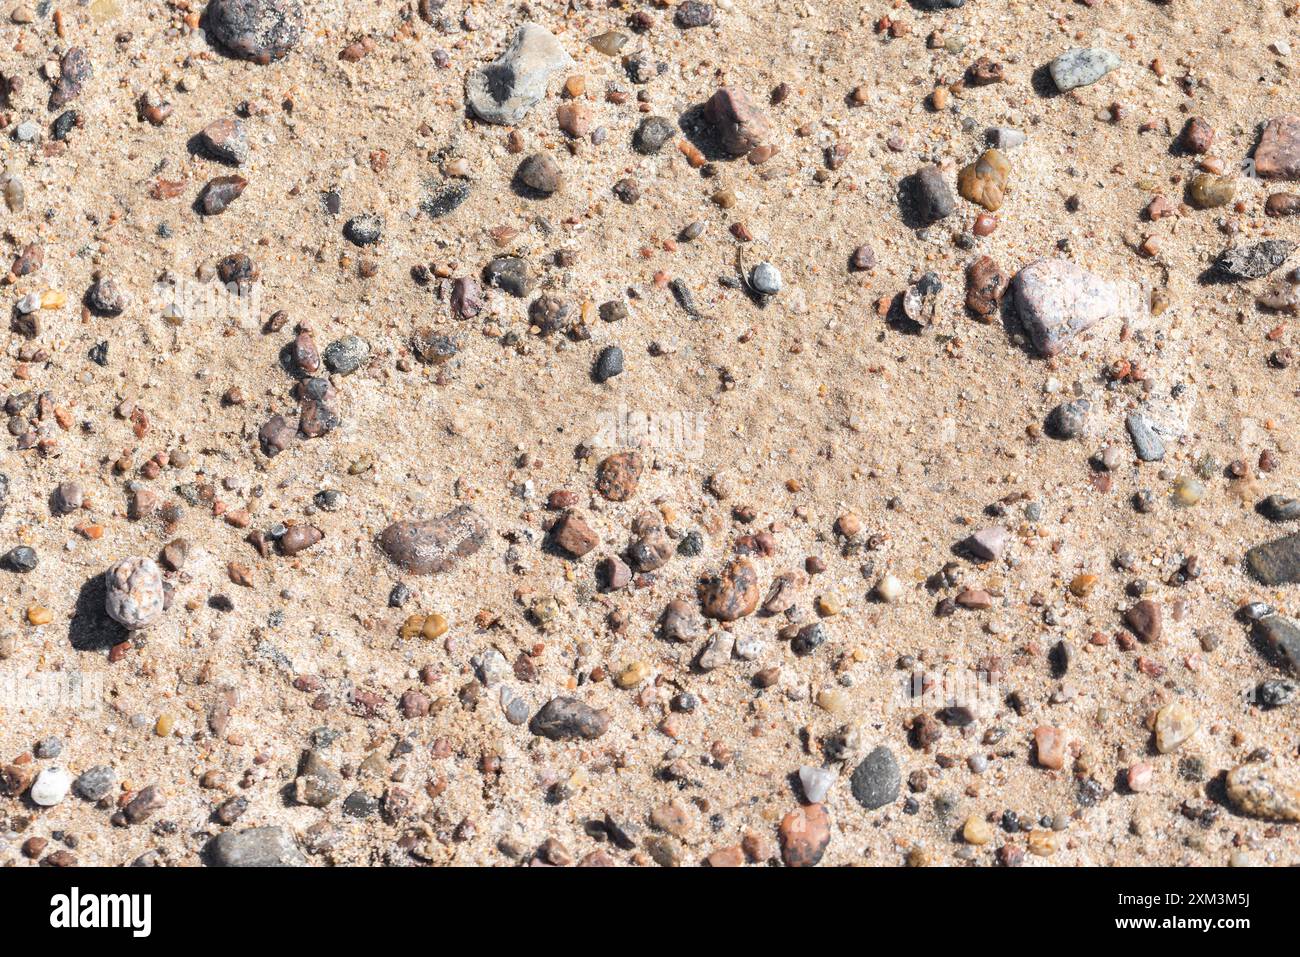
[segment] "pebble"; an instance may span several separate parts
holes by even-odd
[[[1091,409],[1091,402],[1086,399],[1076,399],[1056,406],[1049,413],[1045,421],[1045,430],[1049,436],[1062,440],[1070,440],[1082,436],[1086,430],[1089,413]]]
[[[793,810],[785,815],[779,826],[779,837],[782,859],[787,867],[813,867],[820,862],[831,840],[830,819],[824,806],[818,802]]]
[[[1100,48],[1074,48],[1056,57],[1049,65],[1049,72],[1057,88],[1062,92],[1093,84],[1121,65],[1121,59],[1113,52]]]
[[[1165,454],[1165,445],[1150,419],[1142,413],[1135,411],[1126,416],[1125,423],[1135,451],[1139,459],[1145,462],[1161,461]]]
[[[486,122],[502,125],[518,125],[545,96],[547,84],[552,75],[575,65],[573,60],[553,34],[537,23],[527,22],[519,27],[506,51],[495,61],[471,73],[466,81],[466,100],[473,113]]]
[[[920,222],[925,225],[931,225],[949,216],[955,211],[956,201],[951,189],[937,166],[926,166],[916,172],[905,182],[904,189]]]
[[[1212,266],[1212,272],[1219,277],[1230,280],[1246,280],[1260,278],[1280,268],[1295,249],[1295,243],[1285,240],[1267,240],[1252,245],[1231,247],[1219,253]]]
[[[562,177],[558,167],[551,157],[543,153],[531,154],[521,162],[516,174],[518,182],[529,189],[543,195],[548,196],[559,190],[562,184]]]
[[[583,513],[575,510],[568,510],[552,525],[551,536],[556,545],[575,558],[581,558],[600,544],[600,538],[591,527]]]
[[[648,116],[643,119],[638,126],[633,137],[633,147],[637,152],[647,155],[653,155],[659,153],[662,148],[677,132],[675,125],[668,119],[658,116]]]
[[[1056,356],[1080,333],[1089,329],[1103,319],[1117,314],[1120,309],[1119,296],[1111,283],[1081,268],[1069,260],[1055,258],[1038,260],[1019,270],[1011,284],[1013,302],[1021,323],[1037,351],[1044,356]]]
[[[612,454],[601,461],[597,468],[595,487],[599,494],[608,501],[619,502],[626,501],[635,495],[644,466],[641,457],[638,453],[630,451]]]
[[[1270,119],[1265,125],[1254,153],[1255,173],[1264,180],[1300,180],[1300,115],[1287,114]]]
[[[988,149],[976,161],[962,168],[958,175],[958,191],[963,198],[990,211],[997,211],[1003,203],[1011,167],[1005,156],[996,149]]]
[[[278,826],[268,826],[235,831],[226,831],[211,840],[207,846],[207,852],[213,865],[224,867],[268,867],[305,866],[306,860],[289,830]]]
[[[1148,599],[1143,599],[1128,609],[1124,616],[1124,623],[1144,643],[1157,643],[1162,635],[1162,607],[1158,602]]]
[[[1300,582],[1300,532],[1255,546],[1246,552],[1245,559],[1246,567],[1255,578],[1264,585],[1273,586],[1281,584]]]
[[[1208,153],[1214,141],[1215,131],[1206,120],[1198,116],[1193,116],[1187,120],[1179,136],[1179,145],[1185,153],[1197,155]]]
[[[53,807],[62,802],[67,795],[72,784],[72,777],[68,771],[60,767],[52,766],[44,769],[38,774],[30,789],[29,796],[33,803],[43,807]]]
[[[966,269],[966,297],[965,302],[968,309],[978,317],[989,319],[997,312],[1008,284],[1008,278],[994,259],[986,255],[977,258]]]
[[[740,558],[732,561],[718,574],[704,577],[700,582],[699,595],[702,613],[707,617],[726,622],[737,620],[754,613],[760,599],[756,569],[748,559]]]
[[[428,575],[443,573],[456,566],[460,560],[472,556],[481,548],[487,538],[488,526],[482,515],[470,505],[462,505],[433,520],[423,521],[404,520],[392,523],[380,534],[379,547],[392,562],[404,570],[413,574]]]
[[[866,810],[875,810],[893,803],[899,796],[901,785],[901,773],[895,756],[889,748],[882,745],[870,752],[855,768],[850,779],[850,788],[853,796]]]
[[[1002,526],[993,526],[979,530],[965,540],[964,545],[967,551],[979,561],[995,561],[1000,558],[1010,537],[1008,531]]]
[[[1300,195],[1289,193],[1280,192],[1269,195],[1265,203],[1264,212],[1270,217],[1287,217],[1300,214]]]
[[[1232,201],[1236,192],[1236,184],[1233,178],[1228,176],[1219,176],[1208,173],[1197,173],[1190,181],[1188,187],[1188,196],[1190,204],[1199,209],[1215,208],[1226,205]]]
[[[345,224],[343,231],[345,238],[356,246],[362,247],[375,244],[380,240],[383,228],[383,219],[377,215],[369,213],[365,213],[349,219]]]
[[[370,355],[370,346],[364,339],[355,335],[348,335],[328,344],[322,355],[327,368],[331,371],[340,375],[348,375],[360,368]]]
[[[755,149],[771,143],[774,135],[772,124],[764,112],[757,107],[746,92],[738,88],[720,87],[705,104],[703,115],[714,131],[722,147],[733,156],[743,156]]]
[[[1226,793],[1233,806],[1245,814],[1266,820],[1284,822],[1300,822],[1300,785],[1291,774],[1290,780],[1281,769],[1259,762],[1239,765],[1231,770],[1226,776]]]
[[[608,729],[610,720],[607,712],[595,709],[576,699],[565,697],[556,697],[547,702],[533,717],[530,723],[530,730],[536,735],[559,741],[580,739],[591,740],[602,736]]]
[[[1280,615],[1270,614],[1259,619],[1252,625],[1252,637],[1264,652],[1280,667],[1300,677],[1300,626],[1291,620]]]
[[[825,768],[820,768],[804,765],[799,768],[798,772],[801,784],[805,797],[810,804],[821,804],[825,799],[836,778],[835,772]]]
[[[247,128],[239,118],[225,117],[208,124],[200,133],[200,142],[205,151],[214,158],[229,164],[239,166],[245,164],[250,156],[250,149]]]
[[[484,270],[484,281],[490,286],[498,288],[512,296],[521,297],[528,295],[532,288],[532,283],[527,262],[522,258],[514,256],[498,256],[491,260]]]
[[[1051,770],[1061,770],[1064,766],[1066,751],[1067,739],[1065,733],[1059,729],[1051,726],[1042,725],[1034,729],[1035,756],[1039,766]]]
[[[714,22],[714,7],[699,0],[685,0],[674,10],[674,22],[680,29],[690,29],[706,26]]]
[[[82,799],[91,802],[99,801],[110,794],[116,785],[116,776],[112,769],[105,765],[96,765],[88,769],[78,776],[72,785],[73,792]]]
[[[129,630],[138,630],[148,627],[160,618],[164,610],[165,596],[161,571],[153,560],[145,557],[135,557],[119,560],[105,574],[106,595],[105,606],[108,615]]]
[[[764,296],[774,296],[782,290],[783,284],[782,276],[775,266],[767,262],[759,262],[751,271],[749,280],[752,290]]]
[[[212,178],[205,186],[199,198],[199,207],[204,215],[220,215],[243,193],[249,182],[239,175]]]
[[[1157,750],[1162,754],[1170,753],[1176,750],[1195,734],[1199,727],[1199,722],[1195,715],[1184,705],[1179,702],[1173,702],[1159,709],[1156,714],[1154,724]]]
[[[1259,503],[1257,507],[1261,514],[1272,521],[1281,522],[1292,521],[1300,519],[1300,499],[1283,495],[1273,494],[1268,496]]]
[[[986,132],[986,140],[990,146],[1003,151],[1013,149],[1024,144],[1026,137],[1022,131],[1009,127],[993,127]]]
[[[17,573],[24,574],[34,570],[39,565],[39,557],[36,551],[28,546],[17,546],[6,552],[0,562],[7,569]]]
[[[603,383],[621,374],[624,370],[624,357],[623,350],[617,346],[606,346],[599,354],[593,369],[593,377],[596,382]]]

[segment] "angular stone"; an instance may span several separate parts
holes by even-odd
[[[1263,763],[1246,763],[1231,770],[1226,777],[1226,793],[1232,804],[1243,813],[1266,820],[1285,822],[1300,822],[1300,782],[1296,781],[1294,775],[1286,775],[1281,768],[1270,767]]]
[[[473,113],[486,122],[504,125],[517,125],[545,97],[547,82],[555,72],[573,67],[574,61],[553,34],[537,23],[527,22],[519,27],[507,49],[498,60],[470,73],[466,86],[466,99]]]
[[[1051,770],[1061,770],[1064,765],[1067,741],[1065,733],[1060,729],[1049,726],[1039,726],[1034,731],[1035,753],[1036,759],[1039,766]]]
[[[1136,454],[1140,460],[1148,462],[1163,460],[1165,453],[1165,445],[1149,418],[1140,412],[1135,411],[1126,416],[1126,427],[1130,435]]]
[[[1163,754],[1173,752],[1195,734],[1199,727],[1199,722],[1195,715],[1184,705],[1179,702],[1173,702],[1158,710],[1154,724],[1157,750]]]
[[[1162,608],[1158,602],[1148,599],[1143,599],[1132,606],[1125,612],[1124,621],[1127,627],[1142,641],[1148,643],[1153,643],[1158,641],[1162,633]]]
[[[702,673],[714,670],[725,665],[730,661],[735,644],[735,637],[728,632],[722,631],[713,635],[705,644],[696,660],[696,665]]]
[[[690,643],[702,635],[706,627],[706,623],[701,613],[695,605],[681,599],[675,599],[669,603],[664,612],[661,621],[662,634],[667,640]]]
[[[811,804],[820,804],[824,800],[836,778],[835,772],[829,769],[804,765],[800,767],[798,773],[805,797]]]
[[[551,536],[554,543],[575,558],[580,558],[600,544],[599,536],[591,527],[582,513],[575,510],[568,510],[551,527]]]
[[[939,168],[932,165],[922,168],[906,179],[903,185],[918,220],[925,225],[931,225],[949,216],[954,212],[956,204],[952,191]]]
[[[488,526],[483,517],[470,505],[461,505],[432,521],[399,521],[388,526],[380,536],[379,547],[393,563],[413,574],[430,575],[448,571],[461,560],[474,554],[483,546],[488,533]]]
[[[555,697],[548,702],[531,718],[530,729],[535,734],[552,740],[595,739],[607,732],[610,720],[607,711],[595,709],[576,699],[564,697]]]
[[[1285,240],[1268,240],[1247,246],[1230,247],[1219,254],[1212,266],[1212,272],[1222,278],[1232,280],[1246,280],[1260,278],[1280,268],[1295,249],[1295,243]]]
[[[968,266],[966,273],[966,305],[975,315],[985,319],[993,316],[997,311],[1008,284],[1008,278],[994,259],[986,255],[979,257]]]
[[[711,125],[721,144],[726,151],[735,156],[745,155],[755,148],[770,144],[774,134],[772,124],[765,114],[755,105],[747,93],[740,89],[723,87],[717,90],[705,105],[703,113],[705,120]]]
[[[966,166],[959,172],[957,181],[959,194],[967,200],[991,211],[999,210],[1003,202],[1011,166],[1005,156],[996,149],[988,149],[976,161]]]
[[[1065,259],[1039,259],[1018,272],[1011,283],[1012,300],[1026,332],[1040,355],[1055,356],[1077,335],[1120,311],[1120,301],[1114,285]]]
[[[249,147],[247,131],[242,121],[236,118],[227,117],[215,121],[204,128],[200,134],[200,141],[205,151],[215,158],[233,165],[241,165],[249,159]]]
[[[733,561],[719,574],[705,577],[700,583],[699,594],[702,612],[707,617],[722,621],[734,621],[753,613],[759,601],[757,573],[749,559],[740,558]]]
[[[1006,529],[1001,526],[993,526],[977,531],[965,540],[964,545],[967,551],[977,559],[983,561],[995,561],[1000,557],[1010,537]]]
[[[228,867],[267,867],[304,866],[306,862],[290,831],[283,827],[269,826],[236,831],[228,831],[219,835],[208,844],[208,852],[212,863],[217,866]]]
[[[1255,546],[1248,551],[1245,556],[1246,567],[1255,578],[1263,584],[1271,586],[1282,584],[1300,582],[1300,532]]]
[[[893,752],[887,746],[879,746],[865,757],[856,767],[850,778],[850,788],[853,796],[866,810],[874,810],[893,803],[898,797],[901,784],[901,772]]]
[[[1254,154],[1255,170],[1259,177],[1269,180],[1300,180],[1300,115],[1286,114],[1269,120],[1263,130]]]
[[[1122,60],[1115,54],[1102,48],[1074,48],[1053,59],[1049,66],[1049,72],[1059,91],[1065,92],[1076,88],[1093,84],[1110,72],[1120,66]]]

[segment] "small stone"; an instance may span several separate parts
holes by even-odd
[[[924,225],[931,225],[951,215],[956,209],[955,197],[938,166],[926,166],[919,170],[905,181],[904,188],[919,221]]]
[[[964,544],[968,552],[981,561],[995,561],[1000,558],[1009,539],[1009,534],[1006,529],[1000,526],[993,526],[978,531],[965,540]]]
[[[1246,554],[1245,559],[1246,567],[1256,579],[1263,584],[1271,586],[1289,583],[1300,582],[1300,532],[1253,547]]]
[[[903,296],[902,307],[904,315],[913,322],[923,326],[928,326],[934,323],[938,315],[940,296],[943,290],[943,285],[937,273],[929,270],[908,287]]]
[[[1185,153],[1194,154],[1205,154],[1209,151],[1214,139],[1215,131],[1208,122],[1197,115],[1188,119],[1180,135],[1179,140],[1180,147]]]
[[[617,502],[627,501],[636,493],[643,468],[641,456],[636,452],[629,451],[612,454],[601,461],[597,469],[595,485],[598,492],[607,500]]]
[[[525,187],[545,196],[549,196],[559,190],[562,184],[562,177],[557,165],[548,154],[538,153],[526,157],[519,166],[516,175],[517,181]]]
[[[425,521],[398,521],[388,526],[379,538],[379,547],[393,563],[411,573],[425,575],[447,572],[461,560],[475,554],[485,542],[488,532],[487,522],[471,505],[462,505],[433,520]]]
[[[1153,781],[1154,769],[1152,763],[1143,761],[1131,765],[1126,772],[1126,785],[1135,793],[1141,793],[1149,789]]]
[[[199,204],[201,211],[206,215],[218,215],[224,212],[242,193],[248,184],[247,180],[240,176],[216,177],[208,182],[200,195]]]
[[[1288,114],[1271,119],[1266,123],[1254,153],[1255,171],[1258,176],[1267,180],[1300,180],[1300,115]]]
[[[588,523],[583,513],[570,509],[562,515],[551,529],[551,536],[556,545],[577,559],[582,557],[600,544],[599,537]]]
[[[971,814],[964,822],[962,830],[963,839],[966,843],[976,846],[982,846],[991,842],[993,838],[993,829],[984,816],[977,814]]]
[[[764,296],[773,296],[779,293],[783,286],[782,276],[775,266],[766,262],[759,262],[751,271],[749,280],[752,290]]]
[[[205,11],[205,25],[210,35],[229,52],[238,57],[264,65],[283,57],[298,45],[303,30],[303,13],[298,0],[210,0]]]
[[[103,765],[96,765],[88,769],[76,778],[72,785],[73,792],[82,799],[91,802],[96,802],[110,794],[116,785],[116,776],[110,767]]]
[[[1126,427],[1129,433],[1136,453],[1139,459],[1146,462],[1159,461],[1163,459],[1165,454],[1165,445],[1149,418],[1140,412],[1135,411],[1126,416]]]
[[[1064,767],[1067,740],[1064,732],[1057,728],[1043,725],[1034,729],[1035,756],[1039,766],[1051,770],[1060,770]]]
[[[621,374],[624,370],[624,357],[623,350],[617,346],[609,346],[601,350],[593,370],[593,378],[597,383],[602,383]]]
[[[495,61],[471,73],[466,82],[466,99],[472,112],[486,122],[504,125],[516,125],[545,97],[547,84],[552,74],[573,67],[575,63],[553,34],[537,23],[527,22],[519,27],[506,51]]]
[[[855,249],[850,259],[850,268],[856,271],[868,271],[876,267],[877,258],[871,246],[864,244]]]
[[[821,804],[825,799],[836,777],[835,773],[828,769],[804,765],[800,767],[798,773],[805,797],[810,804]]]
[[[329,370],[340,375],[348,375],[358,370],[370,355],[370,346],[364,339],[355,335],[348,335],[333,342],[327,346],[323,353],[324,362]]]
[[[1231,280],[1246,280],[1260,278],[1281,267],[1294,250],[1296,244],[1286,240],[1268,240],[1247,246],[1231,247],[1220,253],[1213,263],[1212,272],[1220,277]]]
[[[703,113],[705,120],[711,125],[723,148],[733,156],[742,156],[756,148],[771,143],[774,133],[771,122],[744,91],[734,88],[722,87],[715,92],[705,105]]]
[[[357,246],[361,247],[372,245],[380,240],[382,234],[383,224],[382,218],[372,213],[364,213],[350,219],[345,223],[343,231],[345,238]]]
[[[1252,637],[1268,657],[1280,667],[1300,677],[1300,627],[1294,622],[1280,615],[1270,614],[1259,619],[1252,627]]]
[[[735,638],[728,632],[723,631],[715,634],[708,640],[696,659],[696,666],[703,672],[709,672],[725,665],[730,661],[735,644]]]
[[[1022,325],[1038,352],[1044,356],[1052,356],[1061,352],[1076,335],[1090,328],[1101,320],[1118,313],[1120,309],[1119,297],[1113,285],[1066,259],[1039,259],[1019,271],[1011,284],[1013,300]]]
[[[976,161],[963,168],[958,175],[958,190],[962,197],[990,211],[997,211],[1002,206],[1011,167],[1005,156],[996,149],[988,149]]]
[[[108,616],[130,630],[138,630],[153,624],[163,614],[165,597],[161,571],[152,559],[137,557],[123,559],[112,566],[105,574],[106,594],[105,606]]]
[[[986,319],[993,316],[997,311],[1008,284],[1008,278],[994,259],[988,256],[980,256],[969,265],[966,272],[966,306],[977,316]]]
[[[1198,730],[1199,722],[1195,715],[1184,705],[1178,702],[1172,702],[1159,710],[1156,714],[1154,724],[1157,750],[1163,754],[1176,750]]]
[[[434,220],[448,215],[463,204],[471,195],[471,186],[466,183],[445,183],[434,187],[420,200],[419,207],[423,213]]]
[[[584,103],[569,101],[559,105],[556,110],[557,122],[563,132],[570,137],[575,139],[587,136],[591,131],[592,112]]]
[[[703,578],[699,586],[699,597],[702,611],[705,616],[722,621],[734,621],[753,613],[759,601],[757,574],[749,559],[741,558],[733,561],[724,568],[721,573]]]
[[[1264,210],[1269,217],[1288,217],[1300,214],[1300,195],[1280,192],[1269,195],[1265,203]]]
[[[511,295],[518,297],[524,297],[532,290],[532,285],[527,262],[520,257],[512,256],[499,256],[490,261],[484,272],[484,281],[490,286],[498,288]]]
[[[853,796],[866,810],[875,810],[897,801],[901,785],[901,773],[893,752],[887,746],[879,746],[865,757],[856,767],[850,778],[850,788]]]
[[[68,514],[81,508],[84,501],[84,494],[81,484],[75,481],[66,481],[60,483],[55,492],[53,502],[55,511],[61,514]]]
[[[1115,54],[1102,48],[1074,48],[1056,57],[1049,65],[1049,72],[1059,91],[1066,92],[1076,88],[1093,84],[1121,65],[1121,59]]]
[[[548,702],[531,718],[530,729],[534,734],[553,740],[595,739],[603,735],[608,729],[610,720],[607,712],[595,709],[576,699],[564,697],[555,697]]]
[[[1124,616],[1124,623],[1140,640],[1146,643],[1155,643],[1160,639],[1162,632],[1162,608],[1158,602],[1148,599],[1143,599],[1128,609]]]
[[[0,562],[8,570],[23,574],[33,571],[39,565],[39,557],[36,551],[28,546],[17,546],[5,553]]]
[[[655,116],[649,116],[642,120],[633,136],[633,147],[637,152],[647,155],[658,154],[662,148],[677,132],[675,125],[669,120],[663,117]]]
[[[283,827],[269,826],[236,831],[226,831],[209,842],[207,849],[213,865],[225,867],[269,867],[302,866],[307,864],[290,831]]]
[[[877,583],[873,591],[877,598],[886,603],[891,603],[898,600],[904,592],[904,587],[901,581],[892,574],[885,574]]]
[[[298,772],[293,788],[295,800],[300,804],[320,808],[326,807],[340,796],[343,784],[342,776],[331,767],[318,752],[312,750],[304,751],[300,759]]]
[[[28,795],[32,802],[43,807],[52,807],[62,802],[67,795],[72,783],[72,778],[69,772],[60,767],[52,766],[44,769],[38,774],[32,785]]]
[[[1231,202],[1235,196],[1236,186],[1234,179],[1228,176],[1219,176],[1202,172],[1193,176],[1188,185],[1188,200],[1196,208],[1205,209],[1223,206]]]
[[[986,140],[990,146],[1005,151],[1024,144],[1026,137],[1022,131],[1009,127],[993,127],[986,132]]]
[[[692,642],[702,635],[706,627],[706,622],[697,607],[692,603],[679,599],[674,599],[667,606],[661,620],[662,635],[669,641]]]
[[[1077,399],[1059,405],[1053,408],[1045,420],[1045,428],[1048,435],[1059,440],[1069,440],[1082,436],[1086,430],[1088,416],[1092,403],[1086,399]]]
[[[824,806],[818,802],[791,811],[780,821],[779,832],[782,860],[789,867],[813,867],[820,862],[830,842],[830,819]]]
[[[200,143],[208,154],[221,161],[234,165],[243,165],[249,158],[250,150],[246,128],[242,121],[236,118],[227,117],[215,121],[207,125],[200,133]]]
[[[1226,792],[1231,803],[1242,813],[1265,820],[1285,822],[1300,822],[1300,784],[1292,776],[1289,781],[1281,768],[1270,767],[1263,763],[1247,763],[1232,769],[1226,777]]]
[[[291,557],[319,543],[324,537],[323,533],[318,527],[302,524],[297,524],[288,529],[279,541],[281,550],[284,555]]]
[[[72,46],[64,53],[59,64],[58,79],[49,99],[49,109],[58,110],[80,95],[84,85],[93,75],[93,65],[83,48]]]
[[[712,23],[714,19],[714,7],[699,0],[686,0],[676,7],[674,14],[674,22],[680,29],[690,29],[706,26]]]

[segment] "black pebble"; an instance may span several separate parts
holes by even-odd
[[[593,376],[596,382],[602,383],[622,373],[624,369],[624,353],[618,346],[609,346],[602,350],[595,364]]]

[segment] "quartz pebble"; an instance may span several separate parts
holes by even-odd
[[[1115,54],[1102,48],[1076,48],[1063,53],[1052,60],[1049,66],[1049,72],[1058,90],[1064,92],[1095,83],[1106,75],[1120,66],[1122,60]]]
[[[1011,283],[1011,294],[1022,325],[1038,352],[1045,357],[1060,353],[1080,333],[1089,329],[1102,320],[1120,313],[1120,299],[1113,284],[1067,260],[1057,258],[1037,260],[1019,271]]]
[[[143,629],[156,622],[163,614],[165,599],[161,570],[151,558],[137,557],[123,559],[112,566],[105,574],[106,595],[105,608],[111,618],[130,630]]]
[[[506,50],[499,59],[471,73],[466,81],[466,99],[475,116],[486,122],[505,125],[515,125],[521,122],[545,96],[548,81],[555,73],[572,67],[575,63],[554,35],[538,23],[526,22],[519,27]]]

